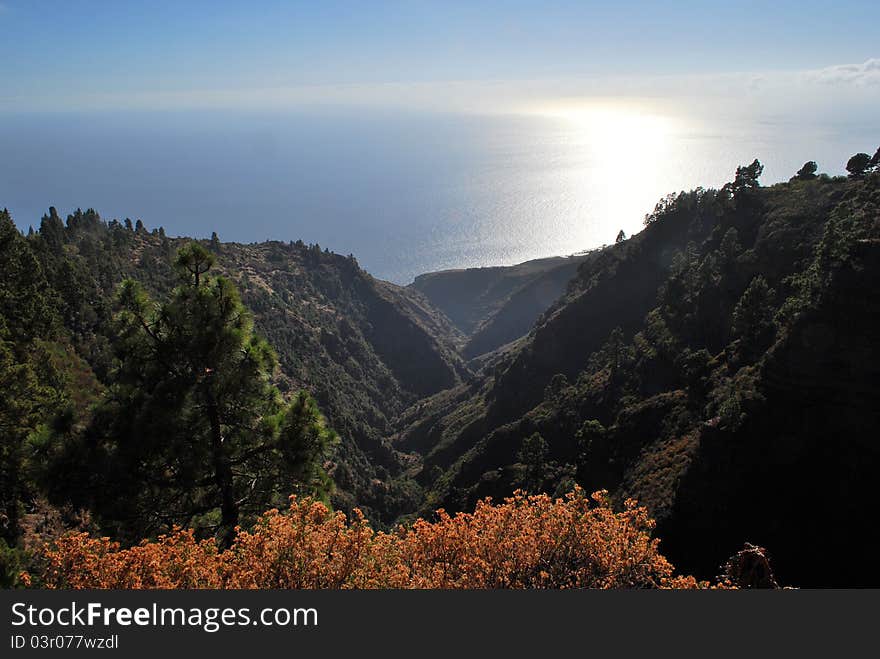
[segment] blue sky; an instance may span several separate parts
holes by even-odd
[[[138,105],[163,97],[166,106],[199,97],[210,106],[250,89],[301,89],[316,86],[347,86],[350,99],[383,85],[407,86],[519,81],[619,79],[817,71],[840,65],[863,66],[879,56],[880,3],[856,0],[830,3],[807,0],[763,2],[523,2],[515,1],[279,2],[65,0],[0,0],[0,78],[4,87],[0,107],[13,110],[40,107]],[[432,99],[442,104],[442,93]]]
[[[175,233],[247,241],[268,238],[314,240],[343,253],[354,252],[370,270],[404,283],[416,273],[439,268],[508,263],[591,247],[639,229],[643,215],[668,191],[723,184],[738,165],[758,157],[766,164],[764,181],[786,180],[809,158],[833,174],[858,150],[875,150],[880,133],[880,1],[852,0],[633,2],[455,0],[391,2],[320,0],[305,2],[197,0],[0,0],[0,154],[0,201],[23,226],[36,221],[50,204],[63,211],[95,206],[105,217],[133,217]]]

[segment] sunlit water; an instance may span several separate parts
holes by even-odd
[[[573,253],[613,241],[618,231],[636,232],[657,200],[670,191],[720,185],[731,178],[736,165],[758,158],[765,164],[764,183],[788,179],[806,160],[818,160],[821,170],[838,175],[851,154],[876,148],[874,127],[696,119],[606,108],[601,110],[491,117],[413,114],[292,113],[288,114],[159,113],[47,114],[0,117],[0,206],[8,206],[20,226],[36,225],[49,204],[66,213],[77,207],[95,207],[104,218],[141,218],[149,229],[161,225],[172,235],[208,236],[216,230],[222,239],[246,242],[270,239],[311,241],[343,254],[354,253],[362,266],[378,277],[406,284],[417,274],[438,269],[515,263],[542,256]]]

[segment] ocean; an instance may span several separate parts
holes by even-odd
[[[50,112],[0,115],[0,207],[7,207],[20,227],[35,226],[51,204],[64,215],[78,207],[97,209],[104,219],[141,219],[149,229],[163,225],[168,234],[207,237],[215,230],[223,241],[298,240],[317,244],[343,254],[352,253],[372,275],[406,285],[419,273],[443,269],[519,263],[533,258],[574,253],[613,242],[620,229],[628,235],[640,230],[645,215],[666,193],[698,187],[716,187],[731,179],[736,166],[758,158],[765,164],[764,184],[789,179],[806,160],[817,160],[820,171],[839,175],[851,154],[876,149],[877,127],[847,123],[702,119],[610,110],[578,116],[437,114],[426,112],[335,111],[259,112],[184,111]]]

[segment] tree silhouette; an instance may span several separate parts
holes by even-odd
[[[774,292],[768,285],[763,276],[759,275],[754,277],[734,309],[732,323],[732,332],[734,337],[740,340],[741,351],[748,357],[757,355],[765,349],[772,338],[775,327],[773,321],[773,305]]]
[[[810,180],[815,178],[818,167],[816,161],[807,161],[802,167],[796,174],[796,178],[800,180]]]
[[[524,464],[526,469],[523,480],[524,487],[531,492],[537,492],[542,486],[546,473],[548,450],[547,444],[543,437],[537,431],[524,439],[517,457],[520,462]]]
[[[863,177],[870,166],[872,161],[872,157],[866,153],[857,153],[849,159],[846,165],[846,169],[849,173],[849,177],[853,179]]]
[[[733,188],[734,192],[749,188],[756,188],[760,186],[758,180],[763,172],[764,167],[756,158],[750,165],[737,167],[733,184]]]
[[[60,253],[63,247],[65,234],[65,227],[55,208],[50,206],[48,215],[43,215],[41,220],[39,232],[40,236],[50,250],[56,253]]]

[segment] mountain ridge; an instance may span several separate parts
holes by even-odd
[[[878,532],[867,526],[851,534],[851,521],[871,515],[873,466],[880,466],[880,449],[872,439],[880,403],[874,346],[880,343],[876,281],[880,252],[880,172],[877,167],[845,177],[817,176],[806,167],[788,182],[760,187],[761,165],[756,159],[719,190],[698,189],[665,197],[646,218],[643,232],[575,259],[560,257],[504,267],[425,273],[407,288],[376,279],[361,269],[355,259],[297,241],[247,244],[200,240],[253,316],[256,329],[275,348],[280,366],[271,379],[285,397],[306,388],[343,439],[323,466],[337,486],[330,503],[345,512],[358,507],[381,528],[431,515],[435,509],[472,510],[479,499],[501,499],[519,489],[561,496],[577,485],[589,491],[606,490],[616,506],[633,496],[648,508],[676,565],[705,579],[748,540],[769,548],[784,582],[805,585],[874,585],[865,569]],[[121,280],[134,276],[155,299],[163,299],[175,284],[174,253],[193,239],[167,237],[162,229],[104,220],[93,210],[74,212],[64,222],[52,208],[37,231],[23,237],[5,212],[0,219],[0,247],[14,257],[0,293],[4,344],[3,365],[20,353],[48,354],[54,374],[34,370],[65,399],[53,426],[74,432],[112,381],[115,292]],[[45,425],[27,431],[39,450],[50,431]],[[808,493],[822,485],[832,494],[803,506]],[[823,544],[823,528],[839,539],[834,547]]]
[[[865,553],[849,541],[832,550],[817,539],[807,548],[795,542],[808,515],[795,502],[823,474],[832,489],[841,489],[847,506],[865,506],[873,491],[864,479],[845,475],[880,461],[869,435],[876,422],[877,390],[870,387],[873,360],[866,346],[880,339],[873,319],[874,289],[870,284],[880,231],[880,173],[848,177],[805,176],[768,187],[759,187],[760,162],[738,170],[736,179],[720,190],[697,190],[665,198],[647,219],[645,230],[584,263],[565,294],[542,315],[529,334],[481,370],[468,388],[434,396],[392,438],[401,446],[420,446],[423,467],[414,476],[428,492],[421,514],[436,506],[465,511],[484,496],[501,497],[522,486],[561,494],[575,481],[588,490],[607,488],[619,502],[632,495],[650,508],[674,562],[706,578],[746,540],[770,548],[787,582],[808,585],[865,584]],[[848,300],[861,289],[860,304],[838,305],[839,321],[826,320],[809,330],[797,328],[836,296]],[[797,335],[809,345],[841,353],[832,360],[815,359],[791,343]],[[796,354],[807,369],[778,368],[783,354]],[[809,513],[834,517],[833,503],[823,502]],[[772,414],[773,406],[786,410],[795,433]],[[824,410],[823,422],[809,421],[808,408]],[[837,441],[845,450],[832,458],[826,453]],[[750,487],[763,488],[769,498],[756,498]],[[753,447],[751,453],[730,452],[740,445]],[[794,474],[785,468],[786,461],[801,465]],[[736,503],[749,492],[751,507]],[[856,568],[844,556],[861,556]]]

